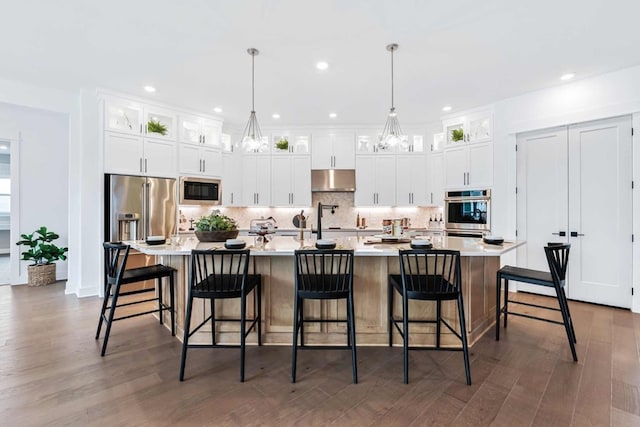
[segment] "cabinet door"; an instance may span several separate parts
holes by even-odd
[[[192,145],[180,144],[179,149],[179,170],[180,174],[189,175],[200,175],[202,172],[202,160],[200,156],[200,147],[196,145]]]
[[[438,153],[436,154],[432,154],[429,160],[429,202],[431,205],[444,206],[444,157],[443,153]]]
[[[292,192],[292,204],[295,206],[311,206],[312,201],[311,186],[311,161],[309,156],[295,156],[292,160],[293,165],[291,190]]]
[[[272,206],[288,206],[292,204],[291,198],[292,160],[289,156],[275,156],[271,159],[272,171],[271,179],[272,185]]]
[[[376,169],[376,156],[358,156],[356,170],[356,190],[354,200],[356,206],[374,206],[376,203],[376,187],[375,183]]]
[[[242,168],[240,157],[232,153],[222,153],[222,160],[223,171],[222,182],[222,204],[225,206],[238,206],[242,204]]]
[[[180,142],[197,144],[202,143],[201,124],[202,119],[192,116],[180,116],[179,121],[179,125],[178,129]]]
[[[466,146],[447,149],[444,153],[445,179],[445,188],[460,188],[466,186],[467,160],[467,150]]]
[[[313,135],[313,140],[311,144],[311,153],[312,169],[331,169],[333,166],[333,145],[331,135],[327,133],[318,133]]]
[[[146,175],[160,177],[176,177],[176,144],[168,141],[158,141],[149,139],[145,139],[144,144],[145,170]]]
[[[354,169],[356,164],[355,157],[355,146],[353,133],[341,133],[339,134],[333,134],[332,142],[334,159],[333,164],[333,169]]]
[[[221,146],[221,132],[222,128],[221,123],[216,121],[204,119],[201,126],[202,143],[208,146],[217,148]]]
[[[141,135],[143,131],[142,125],[143,111],[142,105],[134,102],[128,102],[125,100],[105,100],[105,116],[104,129],[107,131],[113,131],[135,135]]]
[[[256,184],[257,196],[257,206],[270,206],[271,202],[271,158],[263,156],[258,156],[256,160],[257,180]]]
[[[257,205],[257,191],[256,187],[257,175],[257,160],[256,156],[244,156],[242,160],[242,202],[244,206],[253,206]]]
[[[143,139],[139,136],[131,136],[108,132],[105,132],[105,144],[104,149],[105,163],[105,172],[110,173],[129,174],[140,175],[144,174],[143,163]]]
[[[486,142],[492,139],[492,116],[490,112],[482,112],[473,114],[468,117],[466,125],[466,138],[468,143]]]
[[[376,204],[382,206],[394,206],[396,203],[396,163],[395,156],[381,156],[376,159],[375,177],[376,185]]]
[[[445,144],[445,133],[443,132],[439,132],[441,133],[437,133],[433,134],[433,136],[432,143],[430,147],[430,151],[434,153],[438,152],[442,152],[443,149]]]
[[[291,152],[298,154],[310,154],[311,139],[311,135],[294,135],[291,148]]]
[[[146,106],[144,110],[144,116],[143,127],[144,135],[158,139],[171,140],[176,140],[176,133],[177,115],[170,111],[152,106]]]
[[[427,196],[428,191],[427,186],[427,165],[425,156],[405,156],[397,156],[396,171],[396,204],[399,206],[421,206],[430,204],[430,200]]]
[[[493,143],[486,144],[470,145],[468,148],[468,180],[467,185],[477,187],[490,187],[493,183]]]
[[[202,161],[202,171],[204,175],[212,177],[220,177],[223,171],[222,162],[222,155],[220,150],[218,149],[203,147],[200,154]]]

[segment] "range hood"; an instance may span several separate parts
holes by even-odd
[[[355,170],[339,170],[333,169],[323,170],[315,170],[311,169],[311,188],[312,192],[353,192],[356,190],[355,179]]]

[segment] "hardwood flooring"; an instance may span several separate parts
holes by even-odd
[[[571,302],[577,337],[578,364],[573,363],[563,327],[511,316],[508,329],[496,343],[492,328],[471,349],[472,386],[466,386],[461,352],[410,352],[410,384],[402,383],[402,352],[400,348],[358,347],[359,385],[351,384],[350,351],[299,351],[298,383],[290,384],[290,347],[250,347],[247,352],[246,383],[239,383],[239,349],[190,350],[184,383],[178,382],[180,343],[150,315],[119,322],[114,324],[106,358],[99,357],[101,341],[94,341],[100,302],[98,298],[79,299],[64,294],[64,283],[42,288],[0,286],[0,426],[79,425],[187,425],[336,425],[417,426],[421,425],[566,426],[640,426],[640,316],[625,310]],[[554,300],[520,293],[517,298],[548,303]]]

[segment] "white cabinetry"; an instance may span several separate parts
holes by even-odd
[[[431,204],[427,188],[427,165],[425,155],[398,155],[396,159],[397,172],[396,173],[396,201],[399,206],[422,206]]]
[[[222,173],[222,157],[221,150],[219,149],[189,144],[181,144],[180,148],[179,165],[180,163],[179,171],[181,175],[192,175],[201,176],[220,177]]]
[[[299,135],[291,134],[287,132],[274,132],[272,135],[272,154],[276,155],[281,154],[309,154],[311,142],[311,138],[309,134]]]
[[[222,126],[221,122],[200,117],[181,115],[179,121],[179,139],[181,143],[201,144],[213,147],[220,147],[221,131]]]
[[[174,142],[153,139],[113,132],[105,132],[104,145],[105,160],[104,164],[105,172],[109,173],[153,176],[164,177],[174,177],[176,173],[176,166],[175,162],[176,146]]]
[[[365,155],[357,157],[356,174],[356,183],[355,206],[394,206],[396,202],[396,187],[395,183],[396,179],[395,157],[387,155]]]
[[[223,172],[222,179],[222,204],[225,206],[242,206],[242,176],[243,178],[241,159],[239,155],[235,153],[228,152],[222,154],[222,168]]]
[[[312,169],[355,169],[355,153],[354,134],[350,132],[325,132],[314,134],[313,141],[311,145]]]
[[[442,206],[444,205],[444,155],[441,153],[432,153],[428,160],[429,168],[428,166],[429,174],[428,184],[429,200],[429,204],[433,205]]]
[[[491,143],[485,143],[483,144],[463,145],[463,146],[446,149],[444,153],[445,173],[445,187],[448,189],[470,187],[491,187],[493,183],[493,147]]]
[[[486,142],[492,140],[492,113],[488,110],[484,110],[463,115],[453,118],[444,120],[443,124],[445,136],[445,143],[446,147],[469,143],[475,143]]]
[[[242,195],[243,193],[242,202],[244,206],[269,206],[271,201],[271,170],[270,157],[258,155],[245,155],[242,160]]]
[[[311,206],[311,183],[310,160],[309,156],[273,156],[271,160],[272,171],[271,178],[271,206]]]

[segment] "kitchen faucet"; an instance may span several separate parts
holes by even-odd
[[[317,214],[317,240],[323,239],[322,238],[322,221],[323,211],[324,209],[331,210],[331,213],[334,214],[336,209],[340,206],[336,205],[324,205],[320,202],[318,203]]]

